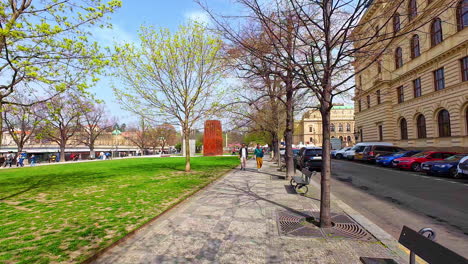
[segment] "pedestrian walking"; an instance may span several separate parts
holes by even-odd
[[[239,156],[241,164],[241,170],[246,170],[246,163],[248,156],[248,150],[245,143],[243,143],[241,148],[239,150]]]
[[[257,166],[257,171],[260,172],[261,167],[262,169],[263,161],[264,151],[260,146],[260,144],[257,144],[257,146],[255,150],[254,149],[254,154],[256,158]]]
[[[12,154],[10,153],[9,153],[6,158],[6,160],[4,166],[4,167],[9,166],[11,168],[13,161],[14,158]]]
[[[30,159],[30,165],[31,167],[36,165],[36,157],[33,153]]]

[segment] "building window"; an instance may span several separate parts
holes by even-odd
[[[417,117],[417,130],[418,138],[426,138],[426,124],[424,114],[423,116],[422,114]]]
[[[378,105],[381,104],[381,91],[379,90],[376,91],[377,103]]]
[[[384,126],[380,125],[378,127],[379,141],[383,141],[383,127]]]
[[[352,142],[351,137],[352,136],[347,136],[347,142]]]
[[[408,4],[408,16],[409,22],[417,16],[417,1],[415,0],[410,0]]]
[[[395,68],[397,69],[403,66],[403,58],[402,51],[401,47],[397,47],[399,48],[396,48],[395,53]]]
[[[468,26],[468,0],[462,0],[458,3],[457,10],[457,23],[458,29],[459,31],[464,29],[464,28]]]
[[[379,25],[376,25],[375,28],[375,36],[378,37],[379,35],[380,28]]]
[[[411,58],[413,59],[420,56],[420,51],[419,36],[417,35],[413,35],[413,37],[411,39]]]
[[[466,124],[467,134],[468,136],[468,108],[467,106],[465,113],[465,120]]]
[[[360,99],[358,102],[358,111],[361,112],[362,110],[362,103]]]
[[[443,41],[443,37],[441,20],[439,18],[435,18],[431,24],[431,31],[430,29],[431,35],[431,45],[432,47],[442,42]]]
[[[379,59],[377,62],[377,73],[380,74],[382,70],[382,63]]]
[[[370,95],[367,95],[366,99],[367,107],[368,108],[372,107],[371,106],[370,99]]]
[[[309,127],[309,132],[312,132],[312,127]]]
[[[398,103],[403,103],[404,101],[404,88],[405,87],[401,86],[397,88],[397,97]]]
[[[330,130],[331,132],[335,132],[335,125],[332,123],[330,126]]]
[[[406,140],[408,139],[407,122],[405,118],[403,118],[402,120],[401,118],[400,125],[401,138],[402,140]]]
[[[438,123],[439,133],[439,137],[447,137],[451,136],[450,120],[450,116],[448,111],[444,109],[445,110],[441,110],[438,115]]]
[[[359,129],[360,141],[361,142],[363,142],[363,129],[361,129],[363,128]]]
[[[348,122],[346,126],[346,131],[349,132],[351,131],[351,126]]]
[[[434,71],[434,86],[436,91],[441,90],[445,88],[444,70],[444,68],[441,68]]]
[[[421,86],[421,82],[420,78],[418,78],[414,80],[413,81],[414,97],[416,98],[421,96],[422,95]]]
[[[400,23],[400,17],[399,13],[395,13],[393,17],[393,32],[396,33],[399,31],[400,31],[401,26]]]
[[[342,132],[343,132],[343,126],[340,122],[339,126],[339,130],[337,131]]]
[[[359,78],[359,86],[362,90],[362,75],[360,75]]]
[[[462,81],[465,82],[463,81],[468,81],[468,56],[460,60],[461,64]]]
[[[309,139],[309,143],[313,143],[313,138],[311,136]]]

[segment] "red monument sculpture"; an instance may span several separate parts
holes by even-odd
[[[204,129],[203,152],[203,156],[208,156],[223,155],[223,142],[221,122],[218,120],[206,120],[205,123]]]

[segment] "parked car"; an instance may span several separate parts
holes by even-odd
[[[362,156],[363,154],[362,160],[371,162],[375,162],[376,158],[382,155],[386,155],[396,153],[402,151],[404,151],[404,149],[399,147],[382,145],[368,145],[370,146],[366,146],[362,153]]]
[[[461,176],[468,176],[468,156],[467,156],[463,158],[459,161],[458,168],[458,174]]]
[[[392,163],[395,159],[403,157],[410,157],[422,151],[408,150],[407,151],[403,151],[397,152],[392,154],[382,155],[376,158],[376,163],[377,165],[386,166],[392,166]]]
[[[421,171],[421,164],[428,161],[442,160],[458,153],[453,152],[449,152],[429,151],[424,151],[426,152],[421,152],[414,155],[410,157],[404,157],[395,159],[392,163],[396,168],[407,170],[412,170],[417,172]]]
[[[311,170],[321,170],[322,164],[322,148],[314,147],[303,147],[300,151],[296,158],[296,163],[297,167],[301,170],[302,168],[307,167]]]
[[[461,178],[459,177],[463,176],[458,174],[457,167],[461,159],[467,156],[468,156],[468,154],[458,154],[451,156],[443,160],[434,161],[430,161],[422,163],[421,167],[422,171],[429,175],[448,175],[454,178]]]
[[[346,151],[350,150],[352,148],[350,147],[347,147],[343,148],[334,152],[334,154],[332,151],[332,157],[338,159],[343,159]]]
[[[344,157],[349,160],[354,160],[356,152],[362,152],[366,146],[370,145],[374,145],[377,144],[390,146],[394,145],[392,143],[382,142],[360,142],[362,143],[358,143],[349,150],[345,152]]]

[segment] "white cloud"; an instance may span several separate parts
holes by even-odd
[[[200,11],[190,11],[192,12],[188,12],[184,15],[187,20],[199,22],[206,25],[210,24],[211,20],[209,16],[206,12]]]
[[[103,28],[97,27],[92,30],[92,34],[96,40],[100,45],[105,46],[113,46],[114,44],[131,43],[136,42],[137,38],[136,36],[126,31],[118,25],[114,24],[112,28]]]

